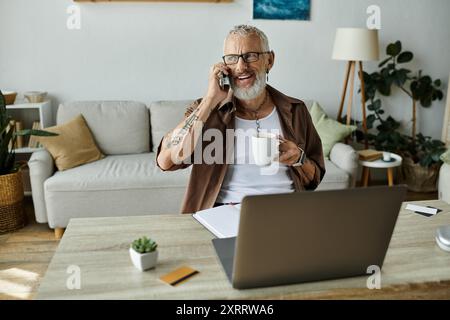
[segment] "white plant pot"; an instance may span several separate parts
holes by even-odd
[[[155,267],[157,262],[158,256],[158,250],[151,252],[143,254],[137,253],[134,249],[130,247],[129,249],[130,257],[135,267],[140,270],[143,271],[150,269]]]

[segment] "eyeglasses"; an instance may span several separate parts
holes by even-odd
[[[241,56],[245,63],[250,63],[258,61],[261,54],[266,54],[271,52],[269,51],[265,51],[267,52],[250,52],[238,55],[239,54],[235,54],[225,55],[222,57],[225,64],[228,65],[237,64]]]

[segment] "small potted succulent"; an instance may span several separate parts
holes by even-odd
[[[137,239],[133,241],[129,250],[131,259],[135,267],[142,271],[153,268],[156,266],[158,255],[157,247],[157,243],[153,240],[144,236],[144,237]]]

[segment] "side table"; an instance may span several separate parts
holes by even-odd
[[[384,161],[383,159],[380,159],[372,161],[367,161],[359,160],[359,163],[362,167],[362,178],[361,178],[363,186],[368,186],[369,184],[370,168],[381,168],[387,169],[388,185],[393,187],[394,183],[394,176],[393,172],[394,168],[400,166],[402,162],[402,157],[394,153],[391,153],[391,162]]]

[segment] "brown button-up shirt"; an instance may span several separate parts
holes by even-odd
[[[286,96],[272,87],[266,86],[276,107],[280,120],[284,138],[294,142],[306,152],[306,161],[302,166],[296,167],[289,166],[289,174],[293,182],[295,191],[314,190],[320,183],[325,173],[325,168],[321,141],[315,129],[308,111],[304,103],[300,100]],[[223,141],[224,159],[220,164],[210,164],[202,163],[193,165],[190,178],[181,209],[182,213],[193,213],[197,211],[213,207],[222,185],[228,166],[225,156],[231,152],[226,152],[228,146],[225,138],[227,129],[234,129],[235,119],[236,101],[234,97],[232,99],[224,102],[217,108],[213,110],[203,127],[203,132],[212,128],[220,130],[224,137]],[[200,103],[202,99],[198,99],[186,109],[187,117]],[[183,163],[171,166],[170,171],[186,168],[192,164]],[[196,147],[203,151],[211,142],[202,140]],[[161,150],[161,141],[158,148],[157,157]],[[192,155],[190,163],[194,163]]]

